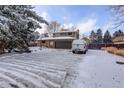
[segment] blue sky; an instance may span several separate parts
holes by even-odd
[[[68,27],[74,25],[78,28],[80,29],[80,33],[83,34],[89,34],[92,29],[97,30],[95,29],[101,28],[103,31],[103,33],[108,29],[112,32],[111,28],[112,22],[113,24],[112,19],[112,14],[110,13],[110,9],[109,7],[111,6],[103,5],[104,6],[96,5],[91,5],[93,6],[89,5],[90,6],[86,5],[67,5],[69,6],[65,5],[37,5],[34,10],[40,15],[45,18],[48,22],[53,21],[57,21],[63,25],[63,24]]]

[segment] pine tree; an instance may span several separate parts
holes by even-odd
[[[112,38],[110,32],[107,30],[104,35],[104,36],[103,40],[105,44],[112,43]]]
[[[33,9],[35,7],[33,7],[29,5],[1,5],[0,8],[0,40],[4,40],[7,46],[7,48],[11,50],[11,49],[15,48],[28,50],[28,46],[29,38],[28,38],[31,34],[32,33],[38,28],[40,28],[39,23],[46,23],[47,25],[47,22],[41,17],[37,15]]]
[[[98,44],[103,43],[102,32],[101,28],[100,30],[99,28],[96,33],[97,39],[97,41],[96,41]]]
[[[95,34],[94,30],[92,30],[90,36],[89,36],[91,40],[91,43],[96,43],[96,32]]]
[[[119,28],[119,30],[114,32],[113,35],[113,37],[124,36],[123,30],[122,32]]]

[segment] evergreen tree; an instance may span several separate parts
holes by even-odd
[[[104,35],[104,36],[103,40],[105,44],[112,43],[112,38],[110,32],[107,30]]]
[[[90,36],[89,35],[91,42],[92,43],[96,43],[96,32],[95,34],[94,30],[92,30]]]
[[[117,32],[116,30],[113,34],[113,37],[123,36],[124,35],[123,31],[119,30]]]
[[[40,37],[40,33],[36,31],[37,32],[34,32],[28,37],[30,41],[34,41],[38,39]]]
[[[33,32],[38,28],[40,28],[39,23],[46,23],[47,25],[47,22],[41,17],[37,15],[33,9],[35,7],[33,7],[29,5],[1,5],[0,8],[0,40],[4,40],[9,50],[10,49],[17,48],[21,50],[22,49],[29,50],[28,48],[28,44],[29,40],[28,36],[30,36],[32,32]]]
[[[101,44],[99,43],[103,43],[102,32],[101,28],[100,30],[99,28],[96,33],[97,40],[96,43]]]

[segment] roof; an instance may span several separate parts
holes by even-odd
[[[124,44],[124,40],[123,42],[114,42],[114,44]]]
[[[79,32],[77,31],[60,31],[58,32],[53,32],[56,33],[64,33],[75,32]]]
[[[117,36],[119,37],[115,37],[113,40],[113,42],[124,42],[124,36]]]
[[[40,39],[43,40],[61,40],[68,39],[71,40],[69,39],[73,40],[76,38],[73,37],[47,37]]]

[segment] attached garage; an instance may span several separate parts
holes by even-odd
[[[42,40],[39,40],[40,46],[40,47],[44,46],[45,47],[51,48],[62,49],[71,49],[72,45],[72,41],[76,38],[70,37],[50,37],[48,38],[42,38]]]
[[[73,40],[70,40],[66,41],[68,40],[65,40],[61,41],[55,41],[55,48],[60,49],[71,49],[72,41]]]

